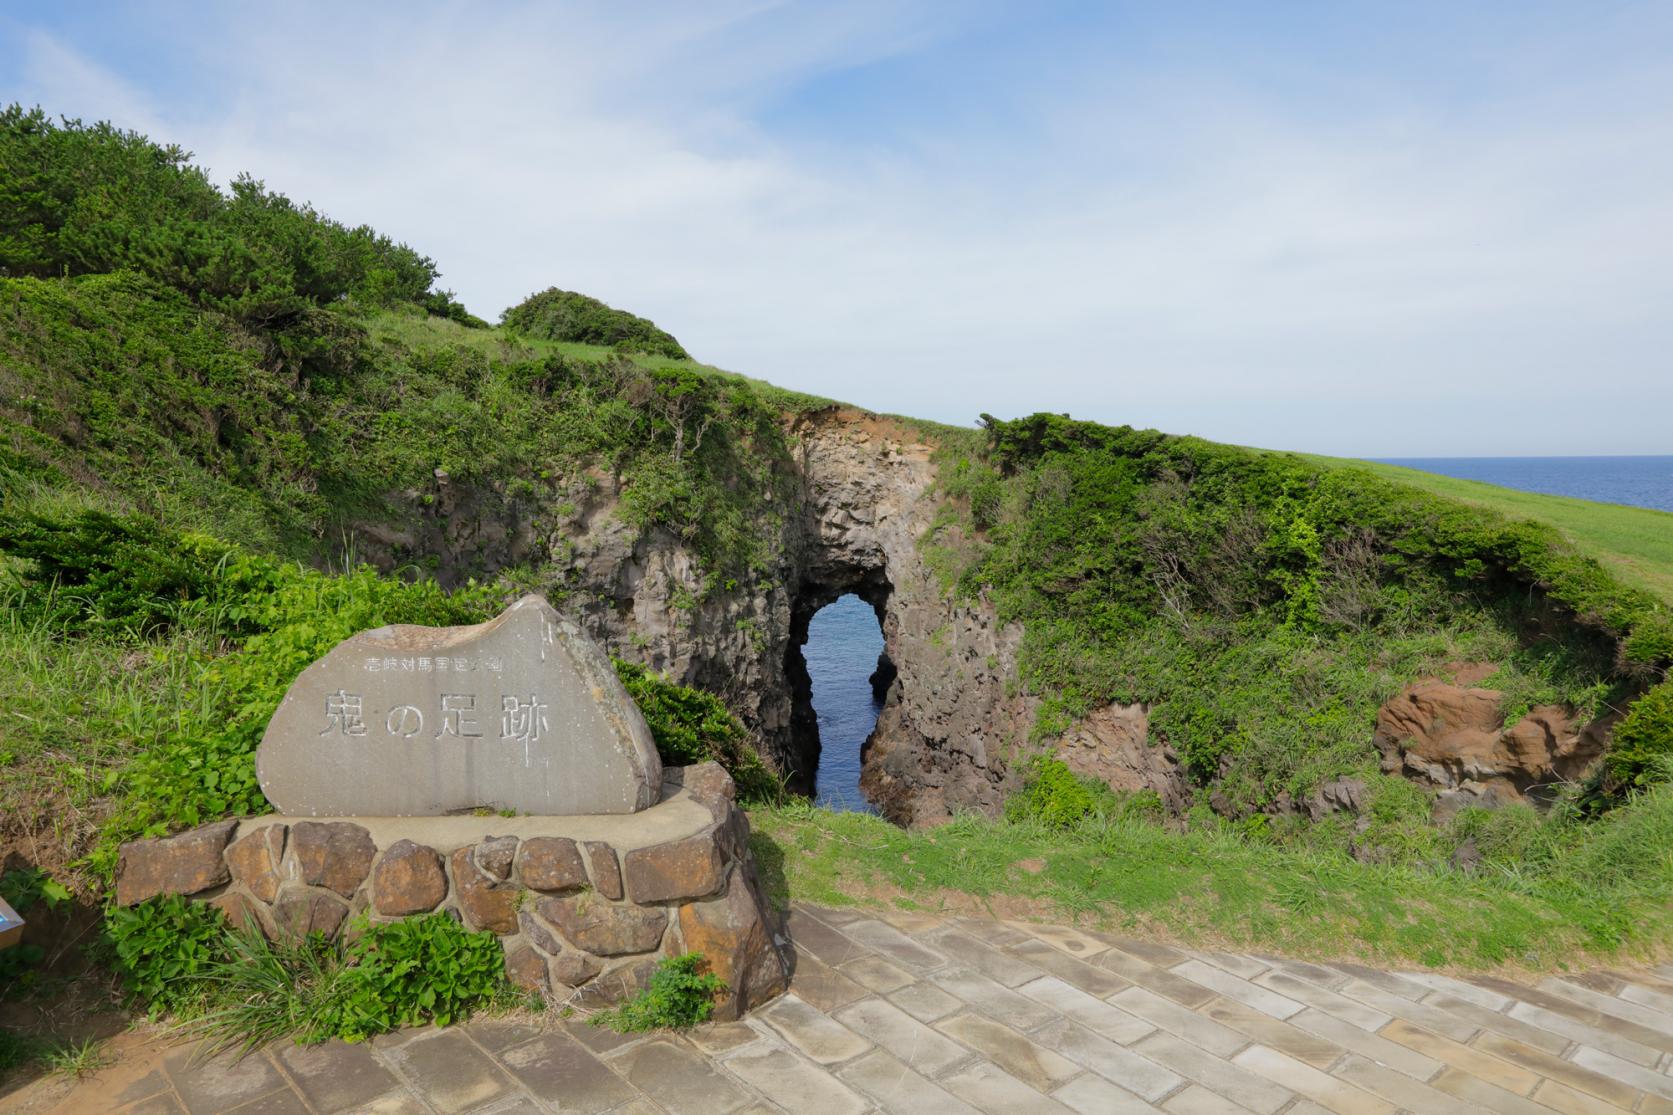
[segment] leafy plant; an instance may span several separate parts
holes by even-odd
[[[616,672],[646,718],[656,742],[661,760],[672,767],[717,760],[733,778],[742,801],[775,801],[784,794],[782,783],[753,747],[748,732],[718,697],[706,692],[668,682],[641,665],[616,659]]]
[[[714,998],[727,987],[716,974],[705,970],[705,961],[701,953],[689,953],[660,960],[643,991],[614,1008],[593,1015],[589,1021],[595,1026],[606,1026],[620,1033],[628,1033],[662,1029],[686,1029],[708,1020],[714,1009]]]
[[[338,973],[339,985],[313,1037],[334,1036],[353,1041],[404,1026],[433,1022],[443,1027],[466,1016],[473,1009],[509,993],[502,948],[492,931],[470,932],[442,911],[422,917],[370,926],[345,949],[346,966]]]
[[[658,328],[651,322],[626,311],[615,309],[594,298],[554,287],[532,295],[502,315],[502,322],[509,331],[554,341],[573,342],[616,347],[622,351],[655,354],[678,360],[689,359],[688,354],[673,336]]]
[[[206,993],[205,980],[216,965],[227,960],[229,931],[221,911],[202,903],[192,903],[177,895],[155,897],[128,908],[115,908],[106,915],[106,929],[114,947],[115,965],[129,993],[148,1006],[153,1016],[200,1005]]]
[[[1627,715],[1615,727],[1612,744],[1606,760],[1608,776],[1619,787],[1636,790],[1667,777],[1667,760],[1673,757],[1673,679],[1656,686],[1634,703]]]

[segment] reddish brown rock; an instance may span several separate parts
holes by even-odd
[[[584,953],[573,950],[565,950],[562,954],[554,958],[549,965],[550,975],[554,982],[570,988],[576,988],[584,985],[598,974],[602,966],[598,960]]]
[[[246,833],[230,844],[225,851],[225,859],[233,879],[245,886],[254,897],[266,903],[272,903],[276,898],[282,878],[280,873],[287,831],[285,824],[274,824]]]
[[[556,926],[565,939],[581,950],[601,956],[611,956],[652,951],[660,944],[667,922],[667,916],[663,910],[608,903],[593,892],[545,899],[538,904],[538,912],[548,922]]]
[[[788,988],[789,968],[773,941],[761,899],[744,872],[737,871],[724,896],[681,906],[678,920],[685,950],[702,954],[708,968],[725,982],[727,988],[716,998],[715,1020],[733,1020]]]
[[[548,956],[554,956],[563,951],[564,947],[550,928],[527,910],[519,910],[518,915],[518,925],[525,939]]]
[[[1502,726],[1502,694],[1496,690],[1467,688],[1428,679],[1408,687],[1380,708],[1374,740],[1383,756],[1383,769],[1484,804],[1523,800],[1527,791],[1578,778],[1603,749],[1606,732],[1604,723],[1583,728],[1564,707],[1548,705],[1536,707],[1507,729]]]
[[[228,890],[208,903],[222,912],[231,926],[241,931],[254,931],[270,938],[274,935],[274,927],[265,907],[242,892]]]
[[[514,986],[531,991],[544,991],[548,989],[548,973],[546,959],[533,949],[526,946],[519,946],[507,952],[504,959],[505,971],[508,979]]]
[[[376,854],[376,848],[368,832],[360,826],[345,822],[323,822],[304,821],[293,824],[290,835],[291,854],[298,867],[302,880],[310,885],[327,887],[345,898],[351,897],[367,877]]]
[[[620,865],[614,849],[607,843],[590,841],[583,844],[590,868],[591,879],[594,887],[603,897],[613,900],[620,900],[624,894]]]
[[[494,882],[505,882],[510,879],[514,857],[518,846],[518,839],[513,836],[494,837],[490,835],[477,845],[474,858],[478,868]]]
[[[1152,741],[1149,735],[1148,705],[1115,703],[1095,709],[1063,736],[1056,748],[1057,756],[1074,772],[1100,781],[1119,791],[1155,791],[1170,815],[1180,815],[1190,806],[1191,796],[1190,785],[1176,751],[1165,742]]]
[[[625,877],[627,892],[634,903],[651,903],[703,897],[716,893],[724,883],[724,867],[715,831],[711,830],[685,839],[629,851],[625,857]]]
[[[574,840],[558,837],[537,837],[524,841],[517,857],[517,877],[523,885],[535,890],[554,891],[574,889],[586,885],[587,877],[581,856]]]
[[[504,935],[516,932],[518,888],[510,884],[496,883],[476,867],[470,846],[454,852],[451,860],[456,896],[467,925],[474,929],[485,929]]]
[[[447,895],[447,882],[440,855],[432,848],[404,839],[390,846],[372,873],[371,902],[378,913],[387,916],[402,916],[427,912],[434,909]]]
[[[316,891],[294,890],[281,896],[274,908],[274,919],[279,933],[297,937],[316,932],[329,938],[335,935],[349,913],[346,904],[328,894]]]
[[[229,881],[230,873],[222,856],[238,821],[228,820],[205,826],[168,838],[136,841],[124,844],[120,847],[116,881],[117,905],[128,906],[158,895],[191,895]]]

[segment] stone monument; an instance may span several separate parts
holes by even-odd
[[[440,628],[399,625],[359,633],[340,644],[298,676],[271,720],[257,754],[258,781],[265,796],[285,815],[426,816],[485,809],[549,816],[635,812],[656,803],[662,770],[652,735],[602,650],[540,597],[530,594],[491,621],[475,626]]]
[[[301,673],[269,724],[257,756],[260,783],[279,815],[220,821],[172,836],[122,845],[115,897],[125,907],[167,893],[215,904],[234,923],[272,937],[314,932],[335,936],[361,917],[374,924],[444,910],[471,928],[499,935],[510,980],[566,1003],[613,1002],[642,988],[661,957],[696,951],[725,983],[714,1017],[733,1019],[788,986],[792,952],[777,917],[762,896],[732,780],[716,763],[663,770],[648,727],[601,650],[540,598],[530,595],[487,624],[458,628],[388,627],[353,635]]]

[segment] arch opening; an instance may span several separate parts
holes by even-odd
[[[788,778],[790,788],[836,810],[877,812],[860,787],[861,766],[867,746],[896,673],[885,648],[884,622],[891,585],[875,574],[835,586],[817,586],[800,594],[793,608],[791,640],[785,664],[792,688],[792,740],[794,767]]]

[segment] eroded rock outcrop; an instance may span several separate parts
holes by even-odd
[[[1170,745],[1150,740],[1148,707],[1143,704],[1112,704],[1093,711],[1060,739],[1055,752],[1073,772],[1100,780],[1118,791],[1154,791],[1170,814],[1177,815],[1189,807],[1191,800],[1190,786],[1177,753]]]

